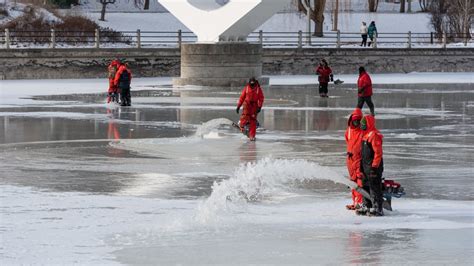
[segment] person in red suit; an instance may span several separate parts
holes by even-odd
[[[114,102],[119,102],[119,90],[118,86],[116,86],[114,82],[115,76],[120,65],[120,60],[116,59],[109,64],[108,69],[109,86],[108,91],[107,103]]]
[[[349,174],[350,180],[358,184],[359,187],[363,187],[362,180],[364,175],[361,170],[361,146],[362,142],[363,132],[360,127],[360,122],[363,117],[361,109],[357,108],[353,112],[349,117],[348,122],[348,126],[345,133],[345,138],[347,146],[347,156],[346,161],[347,167]],[[362,205],[363,201],[363,196],[359,193],[356,190],[352,189],[352,197],[353,203],[349,205],[345,205],[347,209],[352,210],[358,209]]]
[[[382,143],[383,141],[383,136],[376,128],[375,118],[371,115],[366,115],[361,121],[361,129],[363,130],[364,134],[362,138],[361,153],[361,167],[365,177],[366,177],[363,181],[363,186],[366,191],[370,191],[370,195],[373,200],[373,205],[371,200],[364,198],[364,205],[368,208],[366,209],[362,208],[355,211],[359,214],[363,214],[363,213],[375,216],[383,216],[383,203],[382,178],[382,174],[384,170],[383,155]]]
[[[255,141],[256,130],[257,126],[257,116],[260,112],[262,108],[264,100],[264,95],[262,90],[257,80],[252,77],[241,92],[241,95],[238,101],[236,111],[239,114],[240,109],[243,105],[243,111],[241,115],[239,125],[242,132],[244,132],[247,125],[249,128],[248,137],[251,141]]]

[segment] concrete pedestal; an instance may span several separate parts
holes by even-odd
[[[251,44],[243,42],[236,42],[234,43],[224,43],[206,44],[202,43],[188,44],[182,44],[181,49],[181,77],[173,80],[174,85],[193,85],[219,87],[243,87],[250,77],[256,77],[259,81],[261,85],[268,85],[270,79],[261,77],[262,73],[262,69],[261,54],[262,50],[260,44]]]

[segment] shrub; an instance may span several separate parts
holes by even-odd
[[[70,8],[72,4],[73,5],[78,5],[79,3],[79,1],[77,0],[49,0],[50,3],[60,8]]]
[[[116,42],[131,43],[131,38],[123,35],[122,33],[116,32],[108,28],[101,28],[94,22],[85,17],[79,16],[59,16],[60,20],[56,21],[48,20],[43,12],[37,12],[37,8],[27,7],[23,15],[11,21],[0,27],[2,31],[7,27],[10,31],[10,38],[12,42],[29,43],[43,44],[51,42],[50,35],[51,29],[55,29],[56,33],[56,42],[69,44],[80,43],[90,43],[95,41],[95,30],[99,28],[100,34],[101,42]]]
[[[1,17],[5,17],[9,16],[8,10],[4,9],[6,8],[1,8],[0,6],[0,19]]]

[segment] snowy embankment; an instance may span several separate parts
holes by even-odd
[[[338,20],[338,27],[341,32],[359,33],[359,29],[362,21],[369,22],[374,20],[380,33],[396,32],[401,33],[406,33],[409,31],[419,33],[428,33],[432,31],[429,24],[429,15],[425,13],[402,14],[382,13],[370,13],[341,13]],[[99,21],[100,14],[96,13],[88,13],[87,15],[103,27],[108,27],[118,31],[135,31],[139,29],[143,31],[179,31],[177,30],[190,31],[185,26],[170,13],[111,13],[106,15],[106,22]],[[308,22],[306,18],[297,13],[277,13],[258,29],[267,32],[298,32],[299,30],[306,31]],[[326,19],[324,25],[324,30],[329,32],[332,28],[331,14],[326,14]]]
[[[402,74],[398,73],[386,74],[371,74],[372,82],[375,84],[448,84],[474,84],[474,73],[470,72],[464,73],[423,72],[411,72],[413,73]],[[270,76],[270,85],[292,85],[313,84],[317,84],[317,78],[313,75],[296,75],[292,76]],[[350,75],[346,74],[342,75],[335,74],[335,79],[341,79],[347,84],[357,84],[357,75]]]

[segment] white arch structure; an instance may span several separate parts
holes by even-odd
[[[162,5],[187,27],[195,33],[198,38],[198,42],[205,43],[215,43],[221,41],[245,41],[248,35],[256,29],[277,12],[289,4],[292,0],[231,0],[226,4],[222,6],[216,3],[216,0],[157,0]]]

